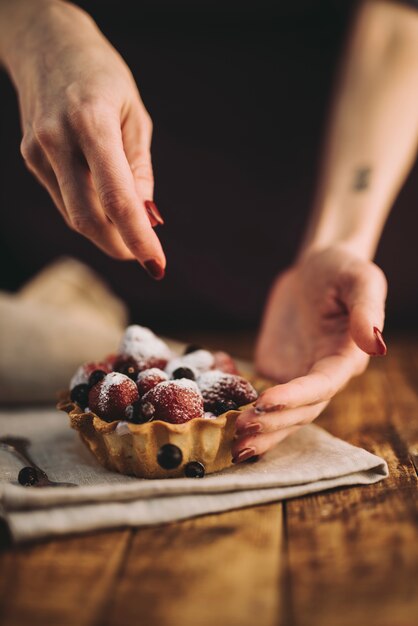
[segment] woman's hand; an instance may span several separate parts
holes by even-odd
[[[109,255],[119,259],[137,259],[155,279],[164,276],[165,259],[161,245],[152,227],[163,222],[153,202],[153,177],[150,153],[152,126],[150,118],[144,107],[132,76],[124,61],[100,32],[91,18],[77,6],[55,0],[14,0],[7,5],[15,36],[9,38],[4,61],[18,92],[23,132],[21,151],[28,167],[49,192],[68,226],[88,238]]]
[[[363,260],[341,246],[334,246],[318,252],[312,252],[278,277],[269,297],[256,351],[256,365],[259,373],[281,383],[264,392],[257,400],[254,409],[243,412],[237,420],[237,437],[233,447],[234,462],[239,462],[265,452],[303,425],[313,421],[322,411],[337,392],[354,376],[364,372],[370,356],[386,355],[386,347],[380,332],[383,327],[387,286],[384,274],[374,263]]]

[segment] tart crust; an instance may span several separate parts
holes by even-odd
[[[71,427],[78,431],[82,440],[101,464],[109,470],[142,478],[163,478],[184,476],[185,465],[193,460],[204,464],[206,474],[216,472],[232,465],[231,447],[235,433],[235,421],[241,411],[251,407],[251,404],[226,412],[215,418],[196,418],[181,424],[173,424],[160,420],[156,420],[142,424],[125,423],[123,433],[116,430],[120,421],[106,422],[92,412],[85,412],[74,403],[70,401],[68,392],[63,392],[57,405],[58,409],[67,412]],[[174,469],[165,469],[158,464],[157,455],[160,448],[166,444],[173,444],[182,450],[182,463]],[[259,393],[272,384],[262,379],[251,377],[251,382]]]

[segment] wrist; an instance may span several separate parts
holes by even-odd
[[[361,198],[357,197],[342,198],[339,202],[328,201],[316,203],[312,212],[312,216],[297,255],[297,259],[308,256],[311,252],[335,246],[343,248],[360,258],[367,260],[373,259],[385,221],[389,204],[388,200],[384,201],[378,198],[369,195]]]
[[[0,0],[0,62],[16,84],[29,62],[44,54],[53,39],[60,38],[61,26],[66,25],[74,25],[74,21],[78,19],[93,22],[88,14],[79,7],[63,0]]]

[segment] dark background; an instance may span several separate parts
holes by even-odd
[[[318,156],[334,75],[355,3],[342,1],[281,3],[205,2],[80,2],[91,14],[134,72],[145,104],[154,121],[153,160],[156,183],[155,198],[167,224],[158,231],[168,258],[167,276],[161,283],[154,283],[136,263],[122,263],[109,259],[86,240],[67,229],[45,191],[26,170],[19,152],[20,134],[18,109],[14,90],[5,74],[0,74],[1,111],[0,126],[0,204],[2,212],[0,242],[0,288],[13,291],[56,256],[71,255],[89,263],[129,305],[133,321],[146,324],[158,332],[188,328],[226,329],[253,328],[257,326],[267,291],[275,275],[293,261],[308,218],[318,164]],[[418,212],[416,208],[418,169],[415,165],[392,211],[375,259],[387,275],[389,283],[387,327],[394,329],[415,328],[418,317],[418,292],[416,288]]]

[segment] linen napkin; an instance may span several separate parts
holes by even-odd
[[[389,475],[385,460],[334,437],[316,425],[307,425],[288,438],[254,464],[241,464],[200,479],[183,478],[150,480],[133,478],[108,471],[101,467],[80,440],[78,434],[69,427],[68,417],[54,409],[34,409],[26,408],[0,411],[0,436],[8,435],[23,436],[31,441],[31,452],[34,459],[47,473],[51,480],[74,482],[80,486],[71,488],[53,487],[22,487],[17,482],[17,476],[22,464],[8,452],[0,449],[0,515],[6,521],[13,539],[17,543],[37,539],[87,531],[127,526],[153,525],[253,505],[286,499],[336,487],[376,483]]]

